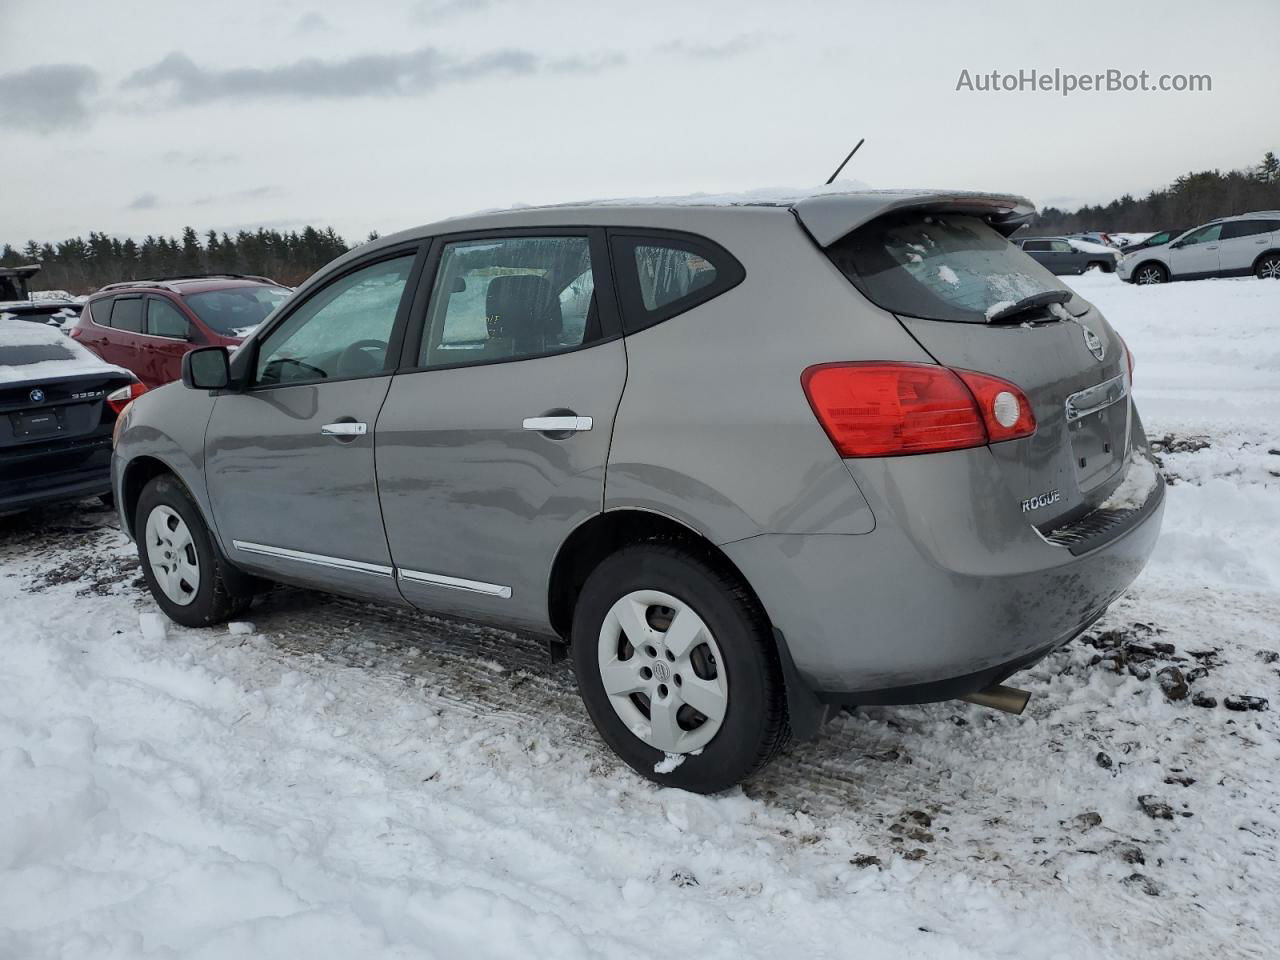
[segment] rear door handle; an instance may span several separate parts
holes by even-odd
[[[366,435],[367,431],[367,424],[363,422],[344,421],[326,424],[321,427],[321,434],[325,436],[347,438]]]
[[[576,416],[545,416],[527,418],[523,419],[523,430],[550,433],[591,431],[593,424],[592,417]]]

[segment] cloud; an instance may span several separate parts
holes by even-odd
[[[678,40],[658,46],[658,52],[671,56],[694,60],[716,60],[732,58],[762,46],[762,37],[757,34],[742,34],[720,43],[703,44],[699,43],[688,43]]]
[[[201,67],[182,53],[172,53],[153,65],[134,72],[122,84],[127,89],[168,89],[176,105],[191,105],[223,100],[246,101],[256,99],[329,99],[412,94],[430,91],[438,87],[500,75],[515,76],[543,73],[594,73],[626,62],[621,53],[593,58],[548,59],[525,49],[503,49],[468,58],[455,58],[431,46],[401,53],[365,54],[339,60],[306,59],[269,68],[250,67],[223,69]]]
[[[280,195],[282,191],[278,186],[268,185],[223,194],[203,196],[192,201],[193,205],[204,206],[213,204],[232,203],[247,200],[261,199]]]
[[[86,65],[66,64],[50,64],[0,76],[0,125],[46,133],[86,125],[91,116],[86,99],[97,89],[98,77],[96,71]]]
[[[137,197],[127,205],[127,209],[136,210],[147,210],[156,208],[159,204],[159,199],[156,194],[149,192],[145,192]]]
[[[304,35],[324,32],[330,29],[330,25],[327,19],[318,12],[312,11],[302,16],[295,25],[294,30],[295,34]]]
[[[190,150],[169,150],[162,154],[162,158],[166,163],[183,166],[196,166],[223,165],[238,162],[241,158],[238,154]]]
[[[486,11],[507,1],[505,0],[420,0],[413,9],[413,18],[421,23],[430,24],[453,18]]]

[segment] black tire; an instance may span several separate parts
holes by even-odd
[[[626,547],[604,560],[588,577],[576,602],[571,635],[571,653],[581,696],[603,740],[634,770],[656,783],[700,793],[713,793],[735,786],[772,760],[790,738],[782,673],[769,622],[753,596],[736,577],[677,545],[642,544]],[[601,628],[610,609],[619,599],[636,590],[659,590],[687,604],[703,620],[721,650],[728,692],[726,711],[718,731],[699,753],[687,753],[675,769],[659,774],[654,767],[666,758],[629,729],[612,705],[601,678],[598,654]]]
[[[244,612],[252,603],[252,594],[234,592],[227,584],[234,574],[215,546],[200,511],[184,485],[170,474],[154,477],[144,488],[135,508],[134,530],[143,574],[153,597],[164,613],[172,620],[185,626],[200,627],[224,622]],[[192,546],[201,575],[199,584],[191,601],[185,604],[175,602],[169,598],[159,584],[149,558],[147,522],[153,510],[162,505],[177,513],[190,531]]]
[[[100,504],[104,507],[110,509],[115,508],[115,496],[111,493],[107,493],[105,494],[99,495],[98,499]]]
[[[1144,285],[1165,283],[1169,281],[1169,272],[1162,264],[1152,262],[1142,264],[1134,270],[1132,274],[1133,282],[1138,285]]]
[[[1280,253],[1268,253],[1259,259],[1255,267],[1255,276],[1259,279],[1280,279]]]

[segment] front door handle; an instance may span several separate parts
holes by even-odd
[[[588,431],[592,430],[593,422],[592,417],[576,416],[543,416],[523,419],[523,430],[548,433],[562,433]]]
[[[352,438],[365,435],[367,431],[367,424],[363,422],[344,421],[326,424],[321,427],[321,434],[325,436],[343,438]]]

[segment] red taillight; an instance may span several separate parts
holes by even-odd
[[[1126,361],[1130,386],[1133,382],[1134,360],[1133,354],[1123,337],[1118,334],[1116,335],[1120,340],[1126,356]]]
[[[1025,395],[1014,385],[998,378],[929,364],[882,362],[850,362],[814,365],[803,372],[801,384],[817,417],[842,457],[893,456],[968,448],[1033,434],[1036,424]]]
[[[132,401],[146,392],[148,387],[139,382],[133,382],[127,386],[118,389],[107,395],[106,400],[108,405],[118,417],[122,414],[124,410]]]

